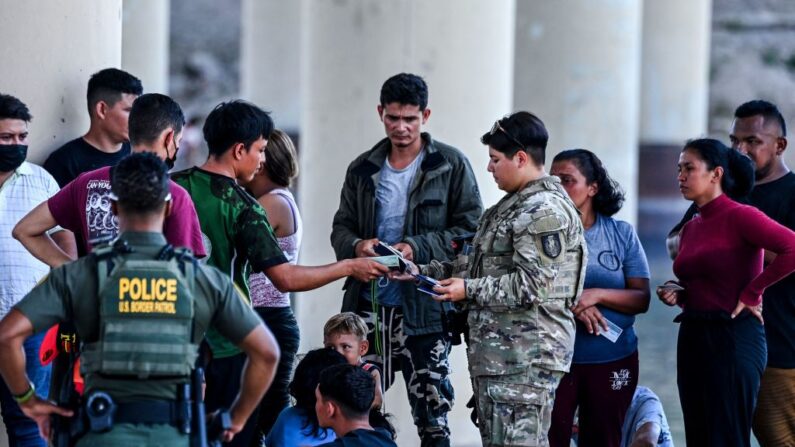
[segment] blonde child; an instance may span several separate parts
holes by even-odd
[[[344,312],[333,316],[327,321],[324,327],[324,346],[335,350],[344,356],[349,364],[361,367],[373,376],[375,383],[375,397],[372,408],[377,409],[381,407],[382,399],[381,375],[379,370],[375,365],[365,362],[361,357],[368,351],[369,345],[367,338],[367,327],[365,321],[353,312]]]

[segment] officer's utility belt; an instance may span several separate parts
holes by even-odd
[[[161,424],[174,426],[183,433],[190,433],[191,421],[191,402],[187,400],[152,400],[118,403],[114,402],[110,396],[103,392],[95,392],[88,396],[82,409],[86,431],[97,432],[104,432],[110,430],[115,424],[135,424],[156,425]]]

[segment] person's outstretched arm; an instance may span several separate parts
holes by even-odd
[[[266,268],[263,272],[281,292],[295,291],[303,291],[315,289],[341,278],[352,276],[359,281],[366,282],[387,274],[390,270],[385,266],[367,258],[356,258],[354,259],[345,259],[336,263],[319,266],[303,266],[283,263]]]

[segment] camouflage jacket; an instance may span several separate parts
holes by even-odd
[[[579,213],[563,189],[557,177],[547,176],[530,183],[520,191],[507,195],[484,214],[473,242],[473,249],[467,260],[466,301],[469,310],[470,344],[468,350],[471,375],[499,375],[525,372],[529,366],[539,366],[553,370],[568,371],[573,353],[575,322],[570,308],[580,296],[585,274],[587,250]],[[422,270],[436,277],[451,273],[451,265],[434,262]]]

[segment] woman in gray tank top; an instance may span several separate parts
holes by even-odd
[[[291,263],[296,263],[302,236],[302,221],[294,197],[288,188],[292,180],[298,173],[298,164],[294,144],[286,133],[277,129],[269,136],[263,167],[245,187],[251,192],[265,210],[279,245]],[[249,278],[250,297],[255,310],[275,336],[281,351],[281,357],[274,381],[260,404],[258,427],[261,435],[254,441],[259,446],[260,437],[268,434],[280,412],[290,404],[288,389],[290,378],[299,343],[299,329],[290,305],[289,293],[280,292],[263,273],[252,273]]]

